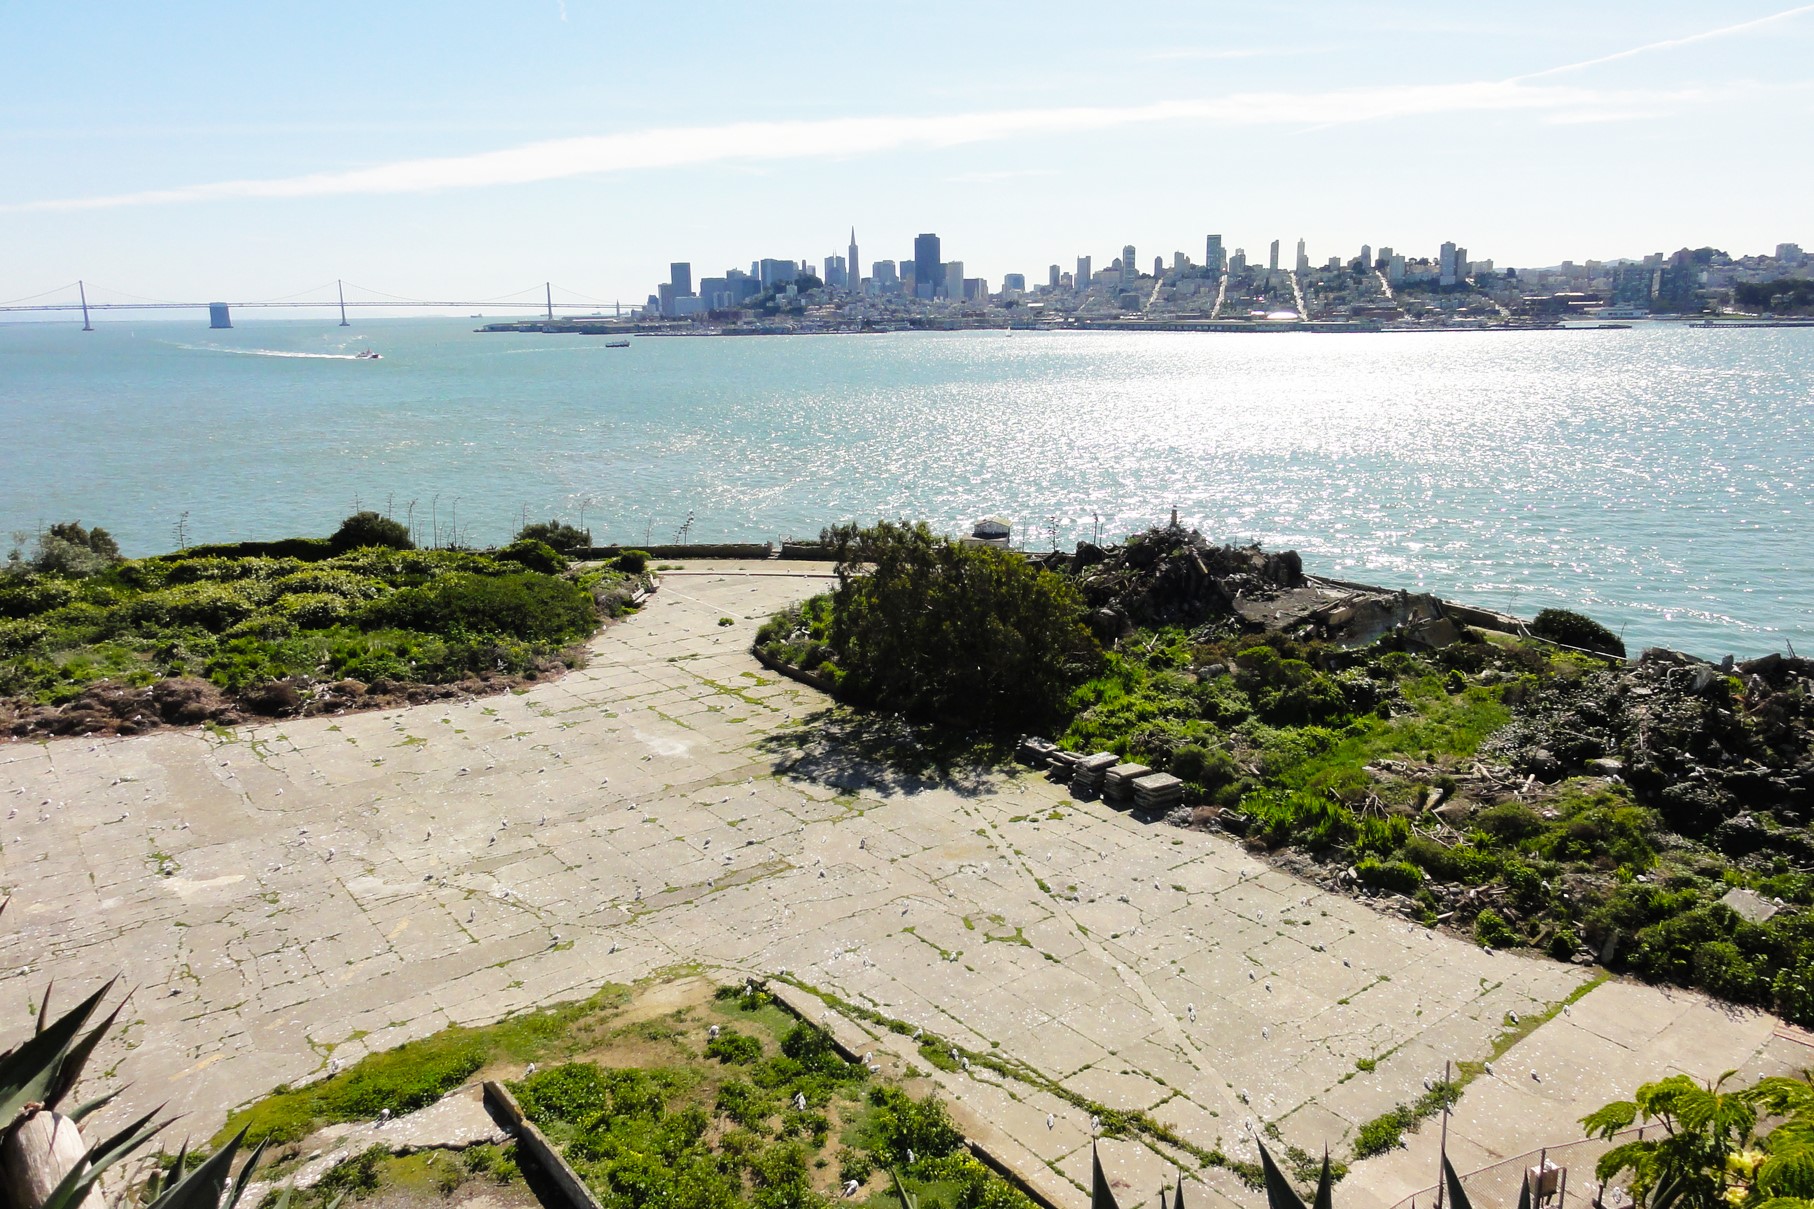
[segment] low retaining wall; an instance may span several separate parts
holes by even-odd
[[[600,1204],[576,1173],[552,1146],[538,1128],[526,1118],[516,1100],[500,1082],[488,1080],[482,1084],[485,1104],[494,1117],[514,1135],[520,1153],[527,1153],[557,1188],[570,1209],[603,1209]]]
[[[786,664],[770,656],[758,647],[752,646],[751,653],[764,667],[830,695],[835,695],[835,688],[827,677]]]
[[[584,560],[612,559],[627,549],[641,550],[658,559],[718,559],[765,560],[770,558],[774,550],[773,542],[765,543],[734,543],[633,546],[615,545],[598,547],[580,548],[571,552],[572,557]]]
[[[787,560],[831,561],[835,557],[829,547],[817,542],[790,542],[784,540],[781,544],[779,558]]]

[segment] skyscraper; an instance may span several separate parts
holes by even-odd
[[[1295,265],[1295,271],[1300,274],[1307,274],[1311,268],[1304,239],[1300,238],[1297,242]]]
[[[832,288],[844,288],[847,284],[847,274],[845,257],[834,254],[824,258],[824,268],[822,279],[825,285]]]
[[[1059,264],[1053,264],[1049,266],[1048,288],[1054,290],[1058,289],[1061,284],[1061,270]]]
[[[1226,270],[1222,237],[1219,233],[1206,236],[1206,256],[1205,265],[1213,276],[1219,276]]]
[[[1136,250],[1134,244],[1124,245],[1121,260],[1121,282],[1123,286],[1131,285],[1138,275],[1137,265],[1135,260]]]
[[[690,262],[672,262],[670,268],[671,275],[670,280],[676,296],[690,295],[692,291],[692,278]]]
[[[850,231],[850,239],[848,248],[846,264],[847,268],[847,287],[853,291],[860,290],[862,285],[862,277],[858,255],[858,245],[855,238],[853,225]]]
[[[915,237],[913,259],[916,296],[927,299],[934,298],[943,281],[940,240],[936,233],[922,233]]]
[[[1367,244],[1363,244],[1361,248],[1360,257],[1359,257],[1363,271],[1370,271],[1374,266],[1374,258],[1371,246]]]
[[[1087,291],[1090,287],[1092,280],[1092,258],[1086,255],[1077,258],[1074,280],[1074,288],[1079,291]]]
[[[954,261],[943,264],[942,288],[940,296],[956,301],[965,301],[964,280],[964,266],[962,261]]]
[[[1267,278],[1268,284],[1278,271],[1279,265],[1280,241],[1275,239],[1271,242],[1269,264]]]
[[[1457,270],[1457,247],[1452,241],[1445,241],[1439,249],[1439,286],[1452,286],[1456,284],[1460,275]]]

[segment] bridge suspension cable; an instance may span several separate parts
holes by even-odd
[[[25,297],[0,302],[0,306],[10,306],[24,304],[43,298],[77,289],[78,284],[75,280],[63,286]]]

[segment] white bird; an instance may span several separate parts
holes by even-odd
[[[341,1066],[339,1059],[335,1058],[330,1060],[328,1069],[331,1075],[337,1073]]]
[[[720,1026],[715,1024],[709,1027],[708,1032],[709,1038],[716,1039],[720,1034]]]
[[[1257,980],[1257,976],[1252,970],[1248,971],[1250,981]]]
[[[1487,1062],[1483,1064],[1483,1068],[1488,1075],[1490,1076],[1494,1074],[1494,1069],[1491,1062]]]
[[[856,1191],[860,1186],[858,1180],[852,1178],[847,1180],[844,1186],[842,1195],[847,1199],[855,1195]]]
[[[1047,1130],[1053,1130],[1055,1123],[1055,1115],[1049,1112],[1046,1121]]]
[[[1193,1023],[1196,1017],[1196,1010],[1193,1003],[1187,1003],[1186,1010],[1188,1019]]]
[[[1238,1092],[1238,1096],[1242,1103],[1246,1104],[1250,1102],[1249,1092],[1245,1089],[1242,1089]]]
[[[1090,1122],[1090,1127],[1092,1134],[1100,1132],[1100,1118],[1096,1115],[1092,1115]]]
[[[859,838],[859,850],[866,850],[866,838]]]
[[[797,1092],[794,1098],[794,1102],[795,1108],[799,1111],[805,1111],[807,1104],[806,1099],[803,1092]]]
[[[525,1069],[525,1078],[532,1076],[537,1072],[537,1064],[534,1062],[529,1062]]]
[[[1508,1012],[1507,1017],[1511,1024],[1515,1025],[1519,1023],[1519,1019],[1516,1012]]]
[[[1433,1090],[1433,1082],[1429,1077],[1425,1077],[1422,1082],[1426,1091]]]
[[[379,1123],[382,1124],[390,1120],[392,1114],[390,1108],[384,1108],[380,1110],[379,1119]]]
[[[914,1151],[910,1147],[907,1151],[907,1160],[909,1165],[912,1165],[916,1160]]]
[[[917,1027],[916,1028],[911,1039],[917,1043],[922,1038],[922,1029]]]
[[[961,1059],[961,1067],[967,1074],[970,1070],[971,1065],[968,1057]]]
[[[1272,990],[1271,984],[1268,980],[1264,985],[1266,991],[1270,993]]]
[[[1263,1039],[1269,1039],[1270,1033],[1269,1026],[1262,1026],[1262,1035]]]

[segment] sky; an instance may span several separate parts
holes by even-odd
[[[1132,242],[1143,264],[1180,250],[1201,262],[1206,233],[1260,256],[1275,237],[1290,251],[1302,236],[1314,261],[1369,245],[1429,256],[1449,238],[1499,265],[1535,266],[1712,245],[1740,255],[1792,240],[1814,249],[1814,4],[1597,0],[1469,7],[1452,3],[908,3],[638,4],[576,0],[291,5],[7,0],[0,24],[0,304],[86,279],[92,298],[269,299],[318,289],[337,279],[407,298],[492,299],[553,281],[558,295],[639,303],[680,259],[699,277],[763,257],[809,259],[842,252],[854,225],[864,261],[910,258],[914,234],[932,230],[971,276],[1029,275],[1088,253],[1102,266]]]

